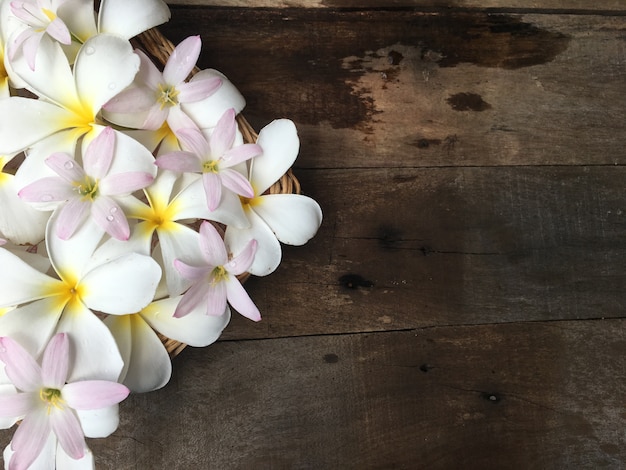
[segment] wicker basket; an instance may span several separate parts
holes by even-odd
[[[154,59],[155,63],[164,66],[175,47],[173,43],[160,32],[156,27],[137,36],[133,42],[139,48],[152,58]],[[290,169],[266,191],[270,194],[300,194],[301,191],[299,182]],[[243,136],[244,142],[249,143],[255,143],[257,139],[258,135],[242,114],[237,115],[238,126]],[[179,354],[187,345],[159,334],[159,335],[165,347],[172,358]],[[249,277],[250,273],[245,273],[237,277],[243,282]],[[200,70],[196,68],[192,73],[193,74]]]

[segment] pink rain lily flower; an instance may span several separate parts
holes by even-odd
[[[176,151],[162,155],[155,160],[156,166],[176,172],[201,173],[209,210],[214,211],[220,205],[222,197],[222,186],[243,197],[250,198],[254,196],[254,192],[249,181],[233,167],[261,154],[263,149],[256,144],[248,144],[234,145],[237,132],[237,127],[234,108],[226,111],[213,130],[208,140],[199,129],[181,129],[176,133],[186,151]]]
[[[85,437],[77,410],[98,410],[116,405],[128,396],[129,391],[125,386],[115,382],[100,380],[89,380],[66,383],[70,366],[69,337],[64,333],[59,333],[52,338],[44,351],[41,365],[18,343],[9,337],[0,337],[0,359],[5,365],[5,372],[17,390],[17,393],[0,396],[0,416],[7,417],[23,418],[15,433],[11,443],[12,456],[8,465],[9,469],[26,469],[35,461],[49,438],[50,432],[54,434],[64,452],[73,459],[80,459],[85,456],[87,449]]]
[[[22,23],[25,27],[13,40],[9,48],[9,57],[12,61],[16,54],[21,50],[31,70],[35,70],[36,57],[40,42],[45,35],[64,45],[69,45],[72,41],[72,36],[65,22],[57,15],[57,11],[67,0],[29,0],[17,1],[10,1],[11,11]]]
[[[183,296],[174,313],[174,317],[182,317],[186,315],[199,305],[206,305],[206,315],[223,315],[227,308],[227,302],[241,314],[254,321],[261,321],[260,312],[252,301],[236,276],[245,273],[253,261],[257,244],[255,240],[251,240],[237,256],[229,261],[228,252],[221,236],[210,222],[204,221],[200,228],[200,250],[204,263],[200,266],[193,266],[178,260],[174,260],[174,265],[184,278],[188,279],[194,283]]]
[[[87,147],[83,157],[84,169],[67,153],[55,153],[44,161],[58,176],[45,177],[34,182],[19,191],[18,196],[27,202],[40,203],[63,202],[58,208],[59,214],[57,235],[66,241],[89,216],[106,232],[116,239],[127,240],[130,235],[130,228],[123,210],[116,201],[116,197],[127,195],[152,183],[156,172],[132,171],[133,160],[127,159],[118,171],[111,171],[116,147],[116,136],[112,128],[106,127]]]
[[[140,68],[133,85],[127,88],[117,95],[104,105],[104,110],[114,115],[106,114],[116,123],[130,127],[157,130],[166,122],[170,128],[176,130],[178,127],[177,123],[184,119],[178,115],[185,113],[184,104],[202,101],[210,96],[220,88],[222,81],[221,77],[211,76],[203,79],[186,82],[198,59],[201,47],[201,40],[199,36],[192,36],[184,40],[174,49],[161,73],[149,58],[141,51],[135,51],[140,58]],[[119,115],[131,114],[141,117],[142,122],[133,124],[122,117],[122,123],[115,118]]]

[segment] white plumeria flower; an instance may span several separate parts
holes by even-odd
[[[124,385],[111,381],[101,380],[73,381],[67,382],[71,365],[69,339],[65,333],[59,333],[52,338],[44,351],[41,365],[17,342],[9,337],[0,337],[0,359],[5,365],[5,372],[17,390],[16,394],[0,395],[0,416],[18,418],[22,419],[10,444],[11,453],[8,465],[9,469],[26,469],[37,459],[52,433],[67,456],[77,460],[85,457],[87,448],[80,417],[76,410],[99,410],[115,406],[129,395],[129,391]],[[49,467],[53,468],[56,459],[47,462]]]
[[[198,258],[198,233],[187,225],[188,220],[199,219],[212,219],[224,224],[246,225],[247,221],[238,198],[234,193],[224,197],[222,205],[213,213],[208,210],[201,178],[196,175],[182,178],[167,170],[159,170],[153,183],[144,190],[148,204],[134,198],[124,199],[123,206],[128,218],[140,219],[133,228],[129,242],[121,243],[107,242],[102,249],[110,249],[113,256],[127,249],[124,244],[131,243],[137,253],[151,254],[152,235],[156,232],[163,261],[163,269],[169,295],[174,296],[183,292],[189,285],[174,268],[173,262],[177,257],[188,262]]]
[[[200,305],[205,307],[207,315],[221,315],[226,311],[227,302],[241,314],[254,321],[260,321],[261,317],[258,309],[252,301],[236,276],[245,273],[252,263],[257,245],[255,240],[251,240],[237,256],[229,260],[227,250],[222,238],[212,224],[206,221],[201,224],[199,241],[200,245],[200,253],[203,261],[202,265],[191,265],[176,259],[174,265],[181,275],[193,283],[176,308],[174,316],[178,318],[186,316]]]
[[[35,355],[39,353],[52,335],[58,332],[68,332],[75,338],[74,365],[70,378],[74,380],[98,377],[116,381],[123,365],[116,343],[110,332],[94,312],[119,315],[140,311],[152,301],[162,270],[151,257],[135,253],[128,253],[113,259],[103,260],[94,254],[102,236],[102,231],[90,220],[80,228],[71,239],[66,241],[54,236],[58,216],[53,214],[47,227],[46,245],[52,267],[57,277],[50,276],[40,271],[9,250],[0,247],[0,308],[18,306],[0,317],[0,334],[12,336]]]
[[[77,141],[84,136],[88,136],[100,122],[99,113],[102,105],[118,92],[132,82],[139,66],[139,59],[128,42],[120,37],[107,34],[100,34],[89,39],[80,49],[73,70],[58,43],[42,42],[40,48],[39,65],[33,72],[19,56],[13,63],[13,69],[29,90],[43,99],[35,99],[15,96],[0,101],[0,154],[13,154],[29,148],[28,157],[23,164],[31,164],[36,168],[44,167],[43,160],[53,153],[60,152],[74,154]],[[36,170],[28,172],[34,174]]]
[[[176,129],[180,120],[179,114],[185,114],[185,104],[195,102],[201,102],[217,91],[222,83],[221,78],[213,76],[202,80],[185,81],[195,66],[199,56],[201,47],[201,40],[199,36],[191,36],[182,41],[173,51],[161,73],[149,58],[142,51],[136,51],[141,59],[140,69],[135,79],[135,84],[120,93],[103,106],[107,112],[118,114],[133,114],[143,121],[129,126],[128,122],[117,122],[114,117],[109,116],[117,123],[131,127],[155,130],[160,129],[166,121],[170,129]]]
[[[262,150],[260,146],[250,143],[237,145],[234,140],[238,134],[234,108],[226,111],[208,138],[199,129],[181,129],[177,133],[185,151],[170,152],[157,158],[155,162],[158,167],[177,172],[201,173],[209,210],[214,211],[221,204],[223,187],[243,197],[250,198],[254,196],[254,192],[250,183],[243,175],[233,168],[244,162],[261,154]]]
[[[272,122],[260,131],[257,143],[263,150],[263,154],[251,161],[249,179],[256,195],[252,198],[241,201],[250,225],[246,229],[229,224],[225,233],[225,242],[235,252],[239,252],[253,239],[257,240],[258,248],[254,261],[248,270],[251,274],[262,276],[269,274],[275,270],[280,263],[282,255],[280,242],[290,245],[302,245],[313,237],[321,224],[322,214],[319,204],[311,198],[297,194],[264,194],[292,165],[296,158],[299,150],[299,140],[295,126],[291,120],[281,119]]]
[[[57,175],[40,179],[21,189],[17,195],[25,201],[35,203],[63,202],[58,208],[59,215],[57,236],[67,240],[89,216],[105,231],[113,237],[122,240],[127,240],[130,235],[130,229],[124,213],[117,201],[119,197],[126,196],[137,190],[142,189],[152,182],[156,173],[152,157],[148,150],[123,134],[119,134],[117,139],[112,128],[106,127],[87,145],[82,157],[84,169],[72,156],[65,153],[55,153],[44,161]]]
[[[4,172],[6,166],[15,156],[0,156],[0,206],[2,209],[0,212],[0,231],[15,244],[35,244],[43,240],[46,223],[49,217],[49,213],[36,210],[17,196],[18,189],[15,183],[15,176],[8,172]]]
[[[119,380],[135,392],[148,392],[162,387],[169,381],[171,374],[171,363],[170,356],[157,332],[173,341],[177,341],[189,346],[204,347],[216,341],[230,320],[230,310],[219,316],[206,316],[206,307],[201,305],[183,318],[174,317],[175,309],[183,296],[174,296],[155,301],[134,315],[108,316],[104,321],[113,333],[124,361],[124,367]]]
[[[18,52],[22,52],[30,69],[35,70],[37,52],[41,41],[46,35],[64,45],[70,45],[72,41],[71,33],[62,19],[57,15],[57,11],[67,0],[12,0],[10,4],[12,14],[21,21],[23,28],[20,32],[15,34],[9,48],[9,56],[12,61]]]

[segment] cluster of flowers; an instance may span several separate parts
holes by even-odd
[[[229,321],[232,308],[252,320],[260,321],[260,313],[236,277],[245,272],[261,276],[274,272],[281,260],[281,243],[304,245],[318,230],[323,214],[314,199],[294,194],[267,194],[267,189],[292,166],[300,147],[294,123],[285,119],[275,120],[260,131],[258,141],[245,143],[235,119],[246,101],[224,75],[210,68],[190,76],[200,53],[201,39],[194,35],[178,44],[161,71],[142,51],[134,50],[129,39],[168,20],[171,12],[162,0],[101,0],[97,9],[91,0],[0,0],[0,246],[0,367],[0,427],[6,429],[21,421],[4,454],[5,468],[94,468],[94,459],[85,442],[85,437],[106,437],[118,427],[118,404],[131,392],[145,392],[165,386],[171,375],[171,359],[157,333],[185,344],[203,347],[215,341]]]

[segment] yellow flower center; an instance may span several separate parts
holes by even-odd
[[[64,408],[65,402],[61,396],[61,391],[57,389],[49,388],[42,388],[39,393],[40,399],[47,405],[47,409],[48,415],[51,411],[53,407],[60,410]]]
[[[211,283],[214,285],[227,279],[229,275],[225,268],[222,266],[216,266],[211,273],[212,274],[212,278]]]
[[[74,182],[74,188],[83,199],[88,199],[92,201],[95,199],[98,193],[98,181],[93,180],[86,176],[84,182]]]
[[[203,173],[218,173],[218,161],[216,160],[211,160],[213,161],[204,162],[203,165],[202,169]]]
[[[177,105],[178,101],[177,97],[180,92],[173,86],[168,85],[164,84],[159,84],[157,94],[157,100],[160,105],[161,110],[162,109],[167,106],[169,107]]]

